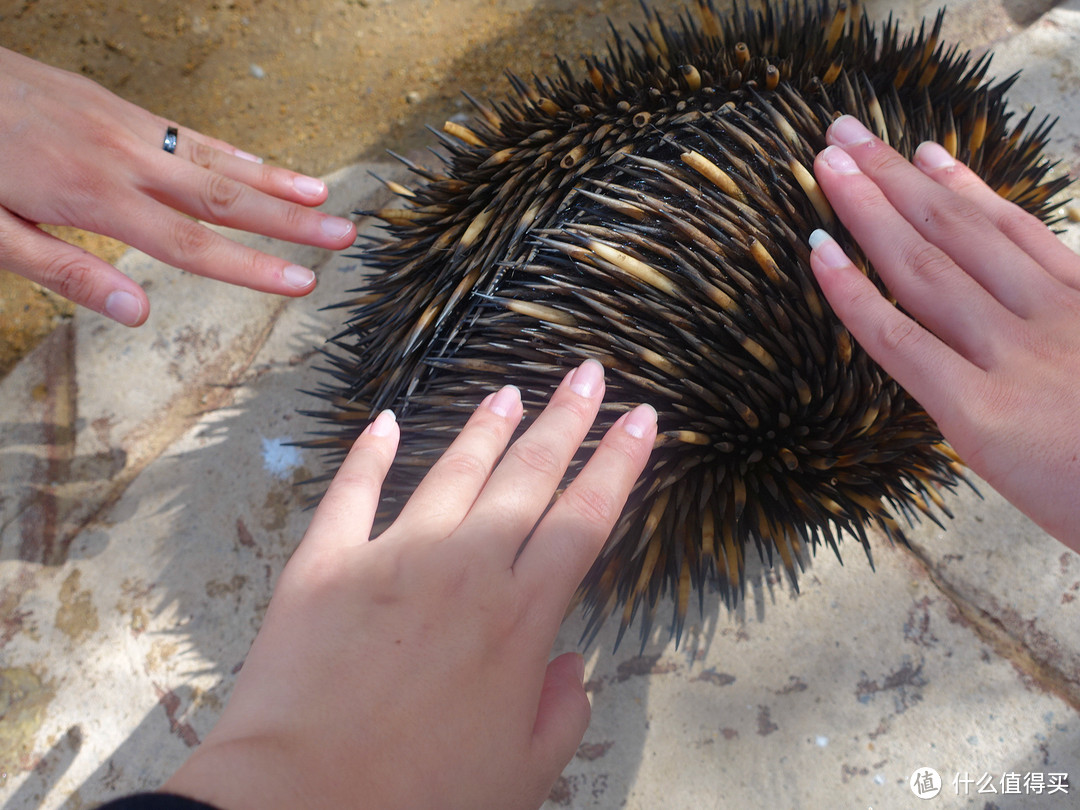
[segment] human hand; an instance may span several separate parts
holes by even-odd
[[[162,149],[169,121],[123,100],[84,77],[44,65],[0,47],[0,266],[33,280],[67,298],[131,327],[143,324],[149,313],[149,301],[140,286],[103,260],[33,227],[38,224],[69,225],[113,237],[173,266],[214,279],[280,295],[301,296],[315,288],[312,271],[239,244],[205,227],[194,219],[335,250],[349,246],[356,236],[352,222],[307,209],[325,202],[328,191],[323,181],[269,166],[230,145],[180,127],[174,155]]]
[[[548,509],[566,468],[597,413],[604,389],[602,366],[591,359],[565,377],[543,413],[498,461],[523,413],[519,393],[511,385],[485,399],[455,441],[424,479],[396,521],[372,543],[368,541],[382,482],[395,453],[399,432],[391,414],[383,413],[361,434],[325,495],[304,538],[284,572],[222,718],[204,743],[162,788],[231,810],[278,807],[479,810],[539,807],[583,737],[590,714],[579,653],[547,660],[570,598],[605,541],[653,445],[657,414],[645,404],[618,418],[576,478]]]
[[[998,195],[939,145],[925,142],[915,153],[913,166],[847,115],[834,122],[826,135],[830,145],[816,158],[815,175],[836,211],[903,310],[894,307],[852,263],[833,239],[818,231],[812,238],[811,266],[831,306],[865,350],[925,408],[964,463],[1051,534],[1080,552],[1080,420],[1076,416],[1080,399],[1080,258],[1034,217]]]

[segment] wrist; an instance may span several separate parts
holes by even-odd
[[[217,742],[211,737],[196,749],[188,759],[160,788],[162,792],[183,796],[211,805],[219,810],[268,810],[313,806],[312,797],[304,795],[294,776],[297,763],[290,762],[280,747],[271,742],[245,739]]]

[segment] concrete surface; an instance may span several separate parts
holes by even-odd
[[[133,332],[81,311],[0,384],[0,801],[8,808],[82,808],[120,793],[158,785],[212,727],[258,625],[276,577],[309,519],[294,483],[321,469],[315,455],[285,447],[313,426],[295,411],[311,404],[298,390],[316,384],[315,347],[340,324],[340,313],[318,311],[355,283],[355,259],[277,245],[278,253],[317,267],[321,285],[310,299],[285,302],[181,275],[132,251],[121,266],[149,289],[154,311],[150,326]],[[911,532],[912,550],[875,543],[875,573],[850,543],[843,568],[828,554],[815,559],[797,598],[778,577],[768,575],[735,617],[710,606],[679,649],[657,638],[640,656],[631,644],[612,654],[615,627],[606,627],[586,658],[595,714],[584,743],[553,792],[548,808],[905,808],[923,806],[907,785],[913,773],[936,768],[945,788],[927,807],[1039,808],[1080,807],[1080,557],[1066,551],[983,485],[984,500],[964,491],[951,501],[957,516],[945,532],[928,523]],[[996,74],[1026,71],[1009,98],[1063,116],[1050,149],[1074,175],[1080,168],[1079,56],[1080,0],[1046,8],[971,0],[956,5],[948,34],[970,48],[994,46]],[[362,165],[332,176],[329,211],[368,207],[384,193]],[[870,10],[915,20],[935,5],[877,3]],[[560,650],[574,648],[581,626],[573,616],[559,640]],[[1076,248],[1080,235],[1073,225],[1065,237]],[[1069,787],[1050,794],[1059,778]]]

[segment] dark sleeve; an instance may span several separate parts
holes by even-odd
[[[189,798],[172,794],[160,793],[141,793],[113,800],[99,807],[98,810],[220,810],[214,806]]]

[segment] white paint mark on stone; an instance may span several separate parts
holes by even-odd
[[[301,466],[302,462],[301,454],[298,447],[287,445],[292,440],[288,437],[281,438],[262,439],[263,451],[263,462],[265,471],[278,478],[288,478],[293,470]]]

